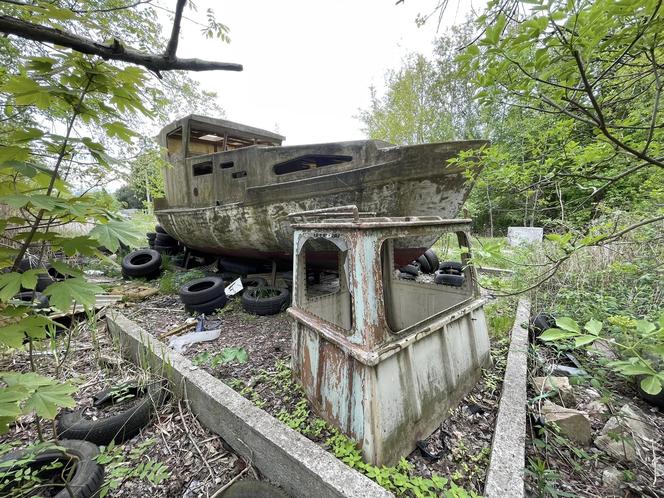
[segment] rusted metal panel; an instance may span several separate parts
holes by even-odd
[[[292,359],[294,370],[317,413],[359,443],[366,459],[376,465],[391,465],[413,450],[417,441],[429,435],[446,416],[448,411],[471,389],[490,360],[488,332],[483,312],[484,301],[477,288],[476,276],[470,267],[465,270],[467,282],[462,289],[408,282],[406,287],[395,281],[391,269],[395,240],[435,239],[443,232],[456,232],[470,255],[466,231],[471,220],[444,220],[440,218],[364,218],[356,211],[346,209],[314,213],[316,221],[301,221],[294,225],[294,276],[293,305],[288,311],[294,319]],[[306,260],[304,254],[308,240],[338,240],[337,245],[344,248],[351,305],[332,308],[352,315],[350,330],[346,330],[319,316],[307,295]],[[385,300],[386,293],[396,293],[407,309]],[[400,330],[389,327],[387,316],[396,314]],[[343,293],[330,295],[342,299]],[[327,220],[319,215],[336,217]]]

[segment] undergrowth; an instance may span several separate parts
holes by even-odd
[[[180,287],[191,280],[204,277],[206,275],[202,271],[194,269],[185,272],[181,272],[170,270],[165,270],[162,275],[159,281],[159,291],[163,294],[173,294],[177,293]]]
[[[449,498],[477,497],[474,492],[465,490],[457,485],[451,480],[435,474],[428,479],[413,474],[414,466],[403,457],[396,466],[375,466],[364,461],[356,442],[341,433],[326,422],[312,413],[301,387],[292,378],[292,372],[287,363],[283,361],[277,361],[274,371],[261,370],[251,383],[255,386],[265,383],[271,390],[289,409],[281,409],[276,415],[277,419],[292,429],[315,441],[321,441],[325,448],[350,467],[362,473],[397,496],[423,498],[443,496]],[[248,386],[238,379],[231,379],[226,383],[260,408],[266,407],[266,402],[261,396],[256,387]]]

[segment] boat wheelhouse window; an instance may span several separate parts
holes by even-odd
[[[199,163],[193,165],[193,176],[198,176],[212,174],[213,170],[213,165],[212,161],[207,161]]]
[[[232,173],[232,177],[236,179],[239,178],[245,177],[247,176],[247,172],[245,171],[240,171],[238,172]]]
[[[275,174],[279,175],[308,170],[331,165],[349,162],[353,160],[352,156],[340,155],[310,154],[277,164],[273,168]]]
[[[234,162],[232,161],[228,161],[230,162],[224,162],[220,163],[220,168],[223,169],[233,168],[234,166]]]

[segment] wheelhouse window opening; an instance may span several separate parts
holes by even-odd
[[[309,154],[274,165],[273,170],[276,175],[280,175],[302,171],[305,171],[327,166],[350,162],[354,159],[350,156],[344,155]]]
[[[462,232],[442,234],[440,238],[433,240],[411,237],[398,237],[386,239],[381,246],[381,265],[383,272],[383,287],[387,327],[393,332],[397,333],[420,322],[430,319],[473,298],[474,276],[467,262],[470,257],[466,234]]]
[[[351,298],[348,285],[346,268],[347,252],[334,242],[324,238],[308,239],[303,246],[300,255],[304,265],[306,278],[303,308],[325,321],[347,331],[352,329],[352,317]]]
[[[207,161],[193,164],[192,168],[193,172],[193,176],[197,176],[208,175],[213,173],[213,165],[212,161]]]

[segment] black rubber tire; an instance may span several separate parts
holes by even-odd
[[[400,279],[409,280],[413,281],[416,280],[416,276],[409,273],[407,273],[400,271],[399,273],[399,277]]]
[[[432,273],[439,269],[439,260],[436,254],[432,249],[428,249],[424,254],[430,265],[431,269],[432,269],[430,273]]]
[[[435,275],[435,282],[436,284],[453,286],[457,287],[461,287],[465,280],[465,275],[457,275],[445,273],[439,270]]]
[[[40,292],[24,291],[17,294],[14,299],[16,299],[27,302],[27,303],[34,302],[36,303],[36,308],[38,309],[49,308],[49,298]],[[34,294],[34,300],[32,299]]]
[[[224,307],[228,301],[228,297],[222,291],[222,294],[215,298],[207,302],[196,304],[191,304],[185,305],[185,311],[189,313],[200,314],[206,314],[204,315],[214,314],[214,312]]]
[[[459,262],[455,261],[444,261],[439,264],[439,270],[445,273],[454,274],[461,274],[463,271],[463,264]]]
[[[247,479],[236,482],[224,491],[221,495],[222,498],[289,498],[289,495],[279,488],[267,482]]]
[[[188,282],[181,286],[178,292],[182,303],[188,305],[198,305],[206,303],[218,298],[220,295],[224,295],[225,282],[222,278],[215,276],[209,276],[196,279]]]
[[[155,233],[158,233],[167,234],[166,230],[159,224],[158,223],[155,227]]]
[[[163,246],[176,246],[179,244],[178,240],[171,236],[167,234],[163,233],[157,233],[155,237],[155,244]]]
[[[51,276],[55,281],[61,281],[66,279],[66,275],[62,274],[59,272],[53,267],[49,265],[47,268],[47,274]]]
[[[123,275],[129,277],[148,277],[159,273],[162,262],[161,254],[155,250],[149,249],[140,249],[132,252],[125,256],[121,264]]]
[[[48,273],[38,275],[37,282],[35,289],[36,291],[41,292],[47,288],[47,287],[56,282],[56,280],[51,277]]]
[[[242,284],[244,288],[242,292],[244,292],[247,288],[256,287],[264,287],[268,285],[267,280],[261,277],[246,277],[241,279]]]
[[[89,441],[98,445],[107,445],[112,441],[119,444],[130,439],[139,433],[150,421],[155,408],[160,406],[169,395],[161,382],[156,382],[147,387],[143,396],[138,396],[129,408],[114,415],[96,420],[90,420],[83,418],[81,411],[61,412],[56,418],[56,432],[59,438],[77,439]],[[96,395],[101,397],[106,391],[102,391]]]
[[[259,270],[259,266],[255,262],[248,260],[234,260],[221,257],[218,261],[218,268],[220,271],[240,274],[240,275],[245,276],[248,274],[257,272]]]
[[[21,260],[18,267],[17,272],[22,273],[31,269],[34,269],[39,267],[46,268],[46,266],[43,262],[41,265],[37,265],[37,261],[33,258],[28,258],[26,257]]]
[[[21,460],[28,457],[32,460],[26,465],[35,470],[57,460],[74,461],[73,475],[68,484],[71,493],[64,486],[53,498],[72,498],[90,498],[97,497],[104,480],[104,467],[93,460],[99,453],[98,447],[90,442],[75,440],[58,440],[55,444],[66,449],[65,451],[57,449],[47,449],[32,456],[33,452],[25,449],[11,452],[0,458],[2,463],[14,460]],[[7,492],[11,491],[11,487],[0,487],[0,496],[7,496]],[[10,468],[3,465],[3,471],[6,472]],[[57,469],[58,472],[62,472],[64,467]]]
[[[530,324],[531,329],[538,335],[547,330],[556,326],[555,318],[552,314],[543,312],[531,317]]]
[[[399,269],[400,272],[412,275],[416,277],[419,275],[420,270],[418,265],[414,263],[411,263]]]
[[[271,287],[255,287],[246,290],[242,295],[241,299],[244,310],[251,314],[262,315],[270,315],[277,314],[286,309],[290,301],[290,292],[286,289]],[[277,295],[268,297],[260,297],[259,292],[271,291],[279,293]]]
[[[154,251],[155,250],[161,254],[165,254],[174,255],[179,253],[181,249],[177,246],[163,246],[155,243],[154,247]]]
[[[432,273],[435,270],[430,265],[429,259],[423,254],[417,258],[417,262],[420,268],[423,273],[428,274]]]
[[[641,381],[645,376],[640,375],[635,377],[636,383],[636,387],[639,397],[650,404],[659,408],[664,409],[664,388],[656,395],[652,395],[645,392],[641,387]]]
[[[236,273],[230,272],[221,272],[216,275],[219,277],[229,284],[238,278],[242,278],[242,275]]]

